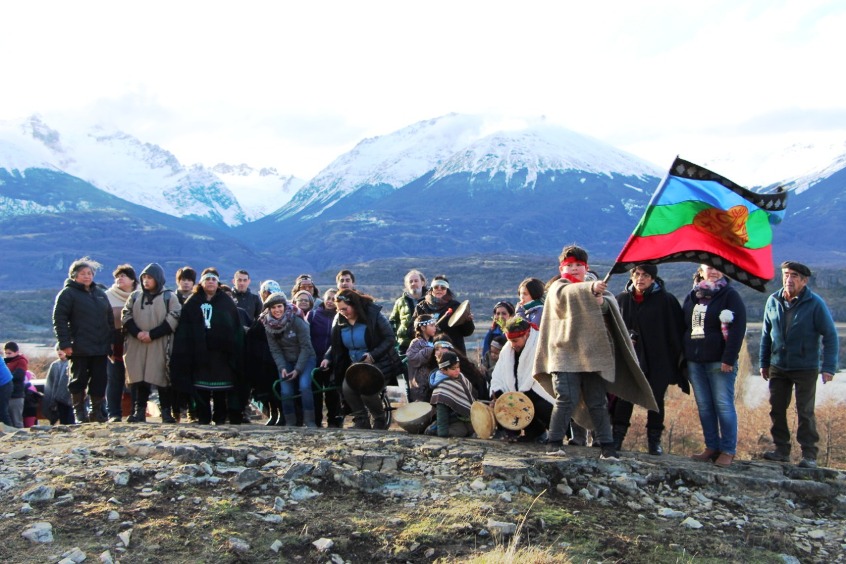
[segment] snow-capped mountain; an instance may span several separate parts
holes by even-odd
[[[366,140],[339,158],[305,186],[284,208],[244,228],[250,238],[278,234],[289,252],[300,252],[330,260],[361,260],[381,256],[400,256],[417,251],[421,243],[429,253],[440,254],[491,252],[556,252],[564,240],[592,240],[597,252],[615,253],[637,222],[663,172],[643,160],[597,140],[541,120],[496,124],[478,116],[449,115],[421,122],[388,135]],[[326,248],[327,239],[334,243]]]
[[[338,158],[303,187],[286,206],[272,215],[277,222],[294,217],[305,219],[317,218],[349,196],[359,193],[364,201],[376,200],[430,173],[432,181],[465,171],[473,176],[484,172],[492,177],[503,172],[509,184],[514,173],[525,171],[524,182],[527,186],[535,183],[538,173],[553,170],[579,170],[597,174],[631,176],[660,176],[661,172],[645,161],[599,141],[561,127],[548,124],[541,118],[534,121],[495,120],[486,116],[454,114],[419,122],[390,134],[362,141],[352,150]]]
[[[28,169],[48,169],[61,171],[78,178],[122,199],[177,217],[197,217],[228,226],[238,225],[247,220],[236,198],[223,182],[211,172],[199,165],[184,167],[173,154],[156,145],[145,143],[129,134],[99,126],[79,130],[71,128],[60,130],[49,125],[38,115],[19,122],[5,122],[0,124],[0,168],[26,175]]]
[[[238,165],[231,165],[224,163],[220,163],[210,168],[213,173],[217,175],[235,195],[245,214],[248,221],[253,221],[283,206],[305,185],[305,181],[292,175],[282,175],[274,167],[268,167],[257,169],[243,163]]]

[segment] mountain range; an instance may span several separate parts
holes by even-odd
[[[0,289],[60,285],[70,260],[87,253],[108,266],[128,261],[140,267],[156,259],[171,271],[187,262],[199,268],[212,263],[227,271],[246,266],[256,278],[294,276],[299,273],[387,257],[456,257],[485,254],[555,256],[563,244],[578,241],[598,257],[613,259],[636,224],[665,171],[633,155],[585,135],[540,120],[498,124],[480,116],[450,114],[411,125],[393,133],[363,140],[307,182],[274,169],[225,164],[185,166],[169,151],[102,125],[80,130],[60,127],[38,116],[0,124],[0,238],[34,269],[0,272]],[[786,219],[775,231],[775,258],[801,256],[811,263],[843,264],[841,216],[846,212],[846,143],[841,154],[829,147],[815,166],[807,164],[813,147],[794,148],[804,164],[753,189],[766,190],[781,184],[791,191]],[[719,172],[718,163],[701,162]]]

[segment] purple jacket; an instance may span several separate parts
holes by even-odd
[[[327,310],[322,303],[307,313],[306,320],[310,323],[310,328],[312,345],[315,351],[318,364],[324,357],[331,343],[331,329],[333,320],[336,314],[335,310]]]

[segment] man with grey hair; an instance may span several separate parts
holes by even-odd
[[[107,295],[93,282],[96,271],[102,266],[86,256],[73,262],[69,267],[68,278],[63,289],[57,295],[53,312],[53,328],[60,348],[69,357],[70,375],[68,385],[77,422],[89,422],[89,415],[85,404],[86,390],[90,397],[92,418],[99,422],[107,421],[103,408],[107,379],[107,359],[112,353],[114,317]]]
[[[414,329],[412,321],[416,306],[424,297],[427,291],[425,276],[419,270],[413,269],[404,276],[404,292],[395,302],[389,320],[395,334],[400,353],[404,355],[414,337]]]
[[[839,342],[833,319],[824,301],[807,286],[812,271],[805,265],[794,261],[786,261],[781,264],[783,287],[769,297],[765,307],[759,356],[761,376],[769,382],[772,427],[771,433],[776,450],[764,453],[764,459],[782,462],[790,461],[791,444],[787,413],[795,385],[796,406],[798,417],[797,440],[802,450],[802,458],[798,466],[805,468],[816,468],[819,436],[814,413],[817,375],[821,373],[822,384],[832,381],[836,370]]]

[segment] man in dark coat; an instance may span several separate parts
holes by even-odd
[[[68,387],[71,392],[76,419],[80,423],[89,421],[89,415],[85,406],[86,390],[90,396],[92,415],[99,423],[107,420],[103,409],[107,380],[107,361],[112,352],[114,317],[110,303],[104,291],[93,282],[95,272],[102,265],[85,257],[70,264],[68,279],[56,298],[53,313],[53,327],[59,346],[70,360],[70,377]]]
[[[245,270],[241,269],[236,272],[233,277],[233,285],[232,296],[237,306],[245,311],[250,321],[245,326],[250,327],[258,317],[262,311],[263,307],[261,298],[257,294],[252,294],[249,287],[251,281],[249,273]]]
[[[649,383],[659,409],[659,411],[648,411],[646,429],[649,454],[660,456],[663,452],[660,442],[664,426],[664,397],[669,384],[678,384],[689,394],[689,386],[682,372],[684,319],[682,310],[677,298],[667,291],[655,265],[641,264],[631,269],[631,278],[624,291],[616,297],[619,308],[635,348],[639,364]],[[613,405],[612,430],[616,448],[620,449],[629,427],[634,404],[617,397]]]

